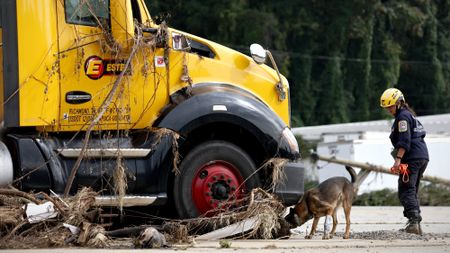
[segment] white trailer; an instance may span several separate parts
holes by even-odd
[[[317,144],[317,154],[324,156],[334,156],[338,158],[360,162],[364,162],[389,168],[393,163],[393,159],[390,154],[392,147],[389,138],[389,132],[349,132],[347,133],[342,132],[338,133],[322,133],[322,141]],[[425,174],[427,175],[440,177],[450,179],[450,136],[446,135],[430,135],[426,136],[425,140],[429,150],[430,160]],[[362,184],[360,188],[361,193],[387,188],[396,189],[398,177],[393,175],[372,172]],[[321,182],[333,176],[345,176],[350,178],[343,165],[329,163],[322,161],[318,161],[316,165],[318,181]]]

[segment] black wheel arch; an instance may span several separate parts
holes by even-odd
[[[177,132],[186,140],[187,149],[200,138],[205,138],[209,134],[213,138],[224,139],[232,142],[246,149],[239,138],[235,142],[236,136],[248,136],[249,140],[253,141],[253,147],[257,144],[266,157],[278,157],[287,158],[293,160],[299,158],[299,153],[291,149],[287,142],[282,137],[282,132],[288,126],[265,104],[253,95],[237,87],[224,84],[202,84],[194,87],[192,91],[192,96],[185,99],[175,106],[171,107],[169,112],[166,111],[163,115],[157,122],[156,127],[167,128]],[[195,139],[195,141],[189,141]]]

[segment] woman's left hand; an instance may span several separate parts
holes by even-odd
[[[399,167],[401,163],[401,160],[399,159],[395,159],[395,161],[391,169],[391,172],[397,174],[399,173]]]

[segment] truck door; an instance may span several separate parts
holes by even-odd
[[[64,0],[58,1],[58,22],[61,86],[60,102],[61,106],[59,126],[59,131],[76,131],[86,129],[112,90],[116,86],[115,94],[110,101],[105,101],[108,105],[99,123],[94,129],[108,130],[145,128],[151,125],[158,115],[159,111],[168,103],[168,90],[166,86],[166,73],[161,64],[155,64],[154,60],[163,56],[163,51],[145,43],[136,44],[136,23],[143,20],[139,8],[142,3],[137,0]],[[124,69],[131,54],[129,68]],[[124,70],[123,77],[119,76]],[[119,77],[121,82],[117,84]]]

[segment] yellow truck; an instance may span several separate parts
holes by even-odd
[[[3,102],[0,108],[1,127],[0,158],[0,185],[13,185],[25,191],[52,191],[59,195],[75,194],[80,187],[88,186],[102,193],[97,199],[99,205],[117,206],[117,171],[122,171],[120,180],[126,183],[121,192],[120,206],[170,206],[181,217],[195,217],[217,208],[225,201],[241,198],[252,188],[270,186],[273,166],[262,166],[272,158],[282,159],[284,178],[273,190],[287,204],[295,203],[303,192],[303,169],[295,163],[299,156],[299,147],[290,129],[289,85],[287,79],[263,63],[268,53],[258,45],[252,45],[252,58],[214,42],[153,22],[143,0],[1,0],[0,5],[1,48],[0,97]]]

